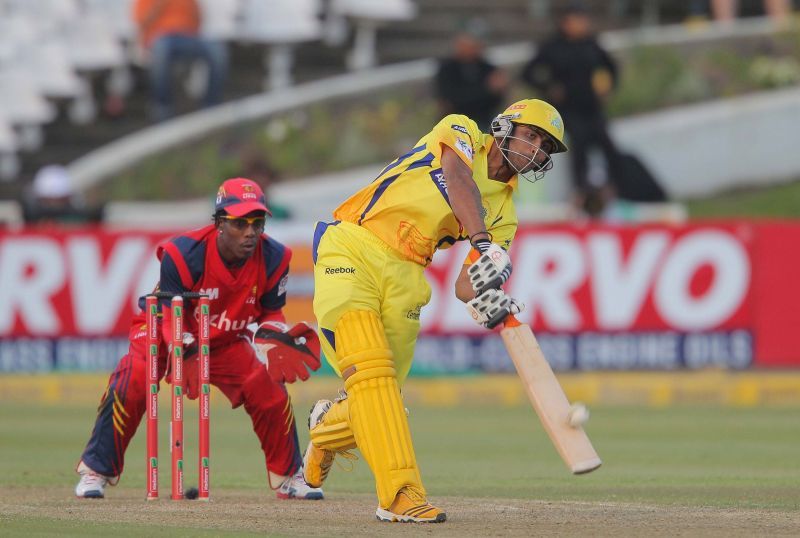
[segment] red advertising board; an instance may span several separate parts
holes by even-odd
[[[715,365],[739,368],[751,366],[800,367],[800,354],[791,336],[800,324],[800,284],[796,281],[800,263],[800,223],[728,221],[675,226],[651,225],[631,227],[547,225],[521,227],[511,249],[514,271],[505,289],[528,306],[520,317],[534,327],[549,358],[558,369],[649,368],[666,369]],[[85,356],[109,355],[108,362],[124,350],[128,324],[140,295],[152,289],[159,276],[153,247],[171,232],[87,230],[29,230],[16,232],[0,231],[0,371],[25,370],[27,364],[46,365],[48,352],[58,368],[88,368],[98,365]],[[466,253],[464,244],[438,253],[428,272],[433,298],[423,312],[417,363],[449,371],[473,368],[495,370],[485,357],[501,354],[497,336],[476,326],[451,290]],[[295,253],[289,285],[289,318],[313,319],[310,304],[313,290],[305,227],[285,229],[275,225],[269,233],[291,245]]]
[[[702,226],[615,228],[591,227],[584,228],[548,227],[524,228],[519,231],[511,250],[514,271],[505,288],[509,294],[523,301],[529,308],[520,316],[537,331],[558,332],[676,330],[689,332],[713,329],[734,329],[751,327],[752,281],[754,227],[747,224]],[[437,283],[444,284],[463,259],[463,251],[459,251],[453,261],[444,254],[431,269],[430,274]],[[428,328],[432,330],[479,330],[473,324],[453,323],[452,316],[442,315]]]

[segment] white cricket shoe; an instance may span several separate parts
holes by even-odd
[[[75,493],[78,498],[104,498],[104,490],[106,485],[116,485],[120,477],[110,477],[97,473],[92,470],[81,461],[77,469],[81,477],[75,489]]]
[[[322,500],[324,496],[321,488],[313,488],[307,484],[303,476],[303,470],[301,467],[295,474],[285,479],[281,484],[276,493],[278,498],[283,499],[316,500]]]

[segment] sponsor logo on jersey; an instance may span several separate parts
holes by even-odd
[[[133,335],[131,339],[134,340],[138,340],[147,336],[146,327],[147,326],[143,326],[135,333]]]
[[[283,276],[279,283],[278,288],[278,296],[286,294],[286,290],[288,282],[288,274],[284,276]]]
[[[442,169],[437,169],[430,172],[430,175],[436,186],[444,198],[448,205],[450,204],[449,199],[449,195],[445,178]]]
[[[202,288],[199,290],[200,294],[208,295],[210,301],[211,300],[215,300],[219,298],[219,289],[217,288]]]
[[[248,325],[255,322],[255,317],[251,315],[246,319],[232,319],[228,317],[227,309],[218,314],[211,315],[209,320],[210,325],[221,331],[227,332],[234,331],[244,331]]]
[[[465,141],[461,138],[456,138],[456,147],[460,152],[466,156],[469,162],[472,162],[473,158],[473,150],[470,144]]]
[[[420,319],[421,309],[424,305],[422,304],[418,304],[417,306],[407,312],[406,317],[409,319],[415,320],[419,320]]]
[[[250,296],[246,299],[246,304],[255,304],[256,302],[257,290],[257,286],[253,286],[251,290]]]
[[[452,124],[451,127],[452,129],[460,132],[464,134],[469,135],[468,130],[464,126],[456,124]]]
[[[325,274],[355,274],[355,268],[351,267],[326,267],[325,270]]]

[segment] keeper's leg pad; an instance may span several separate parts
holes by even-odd
[[[343,398],[335,401],[324,415],[322,421],[310,428],[310,440],[316,447],[328,450],[340,451],[352,449],[356,447],[356,442],[350,424],[348,398]]]
[[[377,314],[371,311],[349,311],[341,317],[335,328],[339,366],[344,380],[349,402],[350,425],[357,445],[373,472],[380,506],[386,509],[391,505],[398,491],[405,486],[416,488],[423,497],[425,493],[417,465],[406,415],[401,399],[395,371],[393,357],[384,332],[383,324]]]

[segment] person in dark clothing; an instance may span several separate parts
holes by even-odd
[[[591,185],[588,154],[592,148],[599,147],[605,157],[607,169],[614,170],[619,157],[619,152],[610,137],[604,107],[604,101],[616,86],[618,74],[617,66],[609,54],[602,48],[593,32],[591,21],[585,8],[580,4],[572,4],[560,13],[557,33],[543,43],[534,57],[527,63],[522,72],[522,79],[539,92],[561,112],[569,139],[573,181],[580,205],[600,185]]]
[[[60,165],[51,164],[44,166],[37,171],[29,191],[23,196],[22,203],[23,216],[26,223],[30,225],[59,227],[64,226],[76,226],[101,223],[104,216],[104,206],[87,206],[80,194],[74,190],[71,178],[67,169]]]
[[[440,61],[438,71],[435,78],[435,89],[442,115],[455,114],[465,115],[473,119],[481,129],[488,131],[490,123],[503,102],[508,85],[507,74],[486,60],[484,56],[484,44],[481,36],[483,32],[473,26],[458,33],[454,40],[454,51],[453,55]]]

